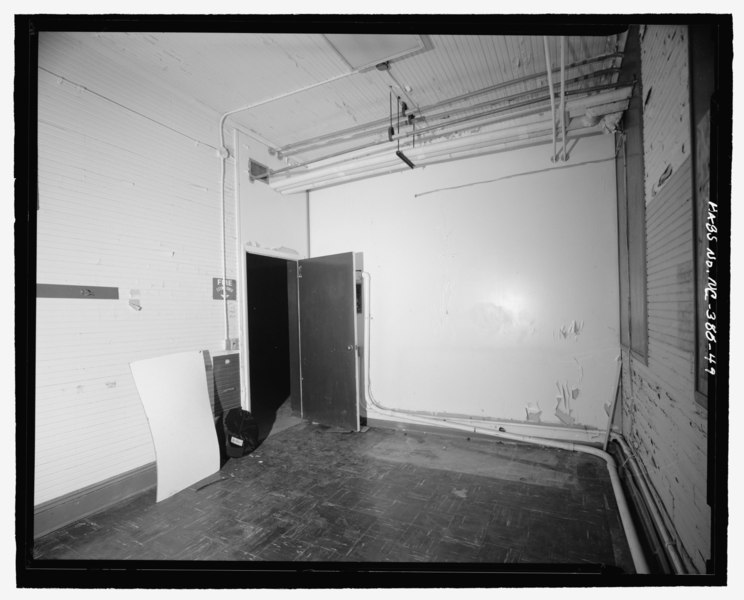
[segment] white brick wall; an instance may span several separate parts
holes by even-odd
[[[646,174],[646,210],[648,333],[648,364],[644,365],[623,352],[624,434],[646,470],[676,531],[680,550],[690,570],[705,573],[705,560],[710,557],[710,512],[706,502],[707,466],[707,413],[694,400],[694,263],[692,191],[690,148],[687,36],[686,27],[647,26],[641,42],[643,88],[644,98],[651,88],[650,100],[644,109],[644,155]],[[674,170],[662,188],[653,187],[669,164]]]
[[[221,351],[225,333],[223,303],[212,299],[212,277],[222,277],[222,240],[217,123],[220,117],[194,106],[148,81],[139,81],[121,65],[106,64],[78,42],[77,34],[43,32],[39,54],[39,148],[38,283],[119,287],[120,300],[37,299],[35,505],[72,492],[155,460],[149,429],[129,368],[129,362],[168,353],[200,349]],[[226,177],[228,277],[238,276],[232,166],[229,160]],[[238,337],[237,305],[230,302],[230,336]],[[141,301],[142,311],[135,311],[128,304],[130,293]]]
[[[644,102],[644,145],[646,202],[651,203],[658,192],[660,178],[668,167],[675,171],[690,155],[690,123],[688,46],[687,26],[647,26],[642,32],[641,53]]]

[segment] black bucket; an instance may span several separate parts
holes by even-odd
[[[251,413],[240,408],[233,408],[228,411],[224,418],[225,440],[225,446],[228,457],[235,458],[244,456],[250,453],[258,446],[259,440],[259,431],[258,424]]]

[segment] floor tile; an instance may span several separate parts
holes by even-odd
[[[446,436],[407,435],[399,431],[372,428],[363,433],[341,435],[303,421],[269,437],[251,455],[226,462],[216,480],[201,488],[193,487],[157,504],[153,490],[35,540],[34,557],[50,559],[164,559],[249,561],[474,562],[497,564],[524,563],[603,563],[632,572],[632,561],[619,521],[607,472],[599,458],[564,451]],[[413,448],[417,454],[409,463],[404,460]]]

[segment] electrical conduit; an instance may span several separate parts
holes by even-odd
[[[331,144],[361,135],[370,135],[368,130],[386,126],[388,118],[382,118],[342,130],[297,142],[278,148],[278,152],[282,155],[304,152],[315,148],[319,142],[323,145],[329,140]],[[476,96],[491,93],[512,86],[546,76],[548,73],[541,72],[501,82],[497,84],[429,105],[422,107],[416,107],[416,112],[427,114],[434,110],[471,99]],[[568,64],[565,68],[572,69],[609,59],[622,58],[623,54],[616,52],[598,56]],[[587,80],[607,73],[599,71],[575,78],[570,81]],[[459,108],[457,112],[470,110],[470,107]],[[553,73],[558,73],[558,69],[554,69]],[[527,92],[518,95],[528,95]]]
[[[544,44],[546,64],[546,70],[548,77],[551,111],[553,142],[553,153],[551,158],[551,162],[555,162],[556,152],[556,134],[555,101],[552,77],[551,63],[548,44],[547,36],[544,36]]]
[[[656,502],[651,493],[648,481],[639,466],[632,451],[623,437],[617,433],[613,432],[610,438],[619,444],[627,458],[626,462],[629,466],[634,478],[637,483],[655,526],[664,544],[668,556],[672,564],[675,574],[684,574],[687,572],[684,566],[677,550],[676,543],[672,538],[667,527]]]
[[[561,103],[560,107],[561,115],[562,141],[562,161],[567,161],[566,146],[566,121],[565,98],[565,36],[561,36],[560,40],[561,40],[561,88],[560,92],[561,96]]]
[[[483,434],[501,439],[527,443],[588,454],[601,458],[606,463],[622,524],[630,550],[636,572],[640,574],[649,574],[649,568],[643,552],[621,484],[614,459],[608,453],[594,447],[531,436],[507,433],[502,426],[498,429],[476,426],[460,420],[421,416],[414,411],[396,410],[384,407],[375,400],[371,388],[370,365],[371,277],[368,272],[363,271],[362,276],[366,281],[366,314],[364,320],[364,338],[366,362],[365,369],[366,384],[364,387],[366,403],[375,407],[378,413],[395,419],[418,424],[441,426],[446,423],[448,427],[467,432]]]

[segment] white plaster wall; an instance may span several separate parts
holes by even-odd
[[[310,199],[310,248],[312,257],[344,251],[364,252],[364,264],[371,277],[371,387],[375,399],[388,408],[444,412],[519,421],[525,421],[528,402],[540,408],[542,423],[561,423],[555,414],[558,382],[577,387],[580,395],[569,404],[577,424],[605,428],[607,419],[603,404],[611,402],[615,387],[616,359],[619,355],[617,233],[612,138],[596,137],[579,140],[568,163],[550,164],[548,147],[537,147],[444,164],[311,192]],[[580,325],[580,332],[562,337],[560,330],[573,322]],[[373,407],[367,406],[368,415],[377,418]]]
[[[249,180],[249,160],[252,159],[272,169],[284,166],[275,156],[270,155],[265,145],[239,130],[238,135],[239,188],[240,206],[240,234],[243,248],[247,244],[264,249],[287,249],[295,251],[301,259],[308,256],[307,206],[306,194],[280,195],[263,182]]]

